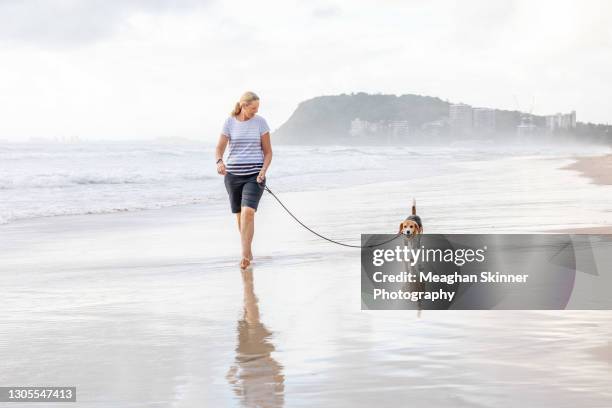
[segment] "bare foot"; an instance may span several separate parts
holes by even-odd
[[[248,258],[244,257],[243,257],[240,263],[240,268],[242,269],[246,269],[250,264],[250,260]]]

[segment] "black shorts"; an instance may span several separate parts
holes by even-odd
[[[263,185],[260,186],[257,182],[258,173],[247,175],[237,175],[227,172],[224,178],[224,182],[229,196],[232,213],[240,213],[243,206],[247,206],[257,210],[258,204],[264,191],[265,179]]]

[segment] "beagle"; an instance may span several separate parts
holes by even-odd
[[[417,200],[413,199],[412,210],[412,214],[406,218],[403,222],[400,223],[399,228],[398,234],[401,233],[407,238],[413,237],[423,233],[423,227],[422,222],[420,218],[416,213],[416,201]]]
[[[411,215],[407,217],[404,221],[400,223],[398,234],[402,234],[405,247],[406,246],[413,249],[417,249],[420,245],[420,237],[423,232],[423,227],[421,219],[416,213],[416,200],[413,199]],[[425,283],[418,281],[417,282],[405,284],[402,289],[410,291],[425,291]],[[421,265],[417,263],[416,265],[412,266],[408,263],[404,263],[405,269],[407,272],[411,272],[418,275]],[[420,299],[417,303],[417,318],[421,318],[422,302]]]

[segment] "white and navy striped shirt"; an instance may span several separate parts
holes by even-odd
[[[260,171],[263,165],[264,157],[261,142],[261,136],[270,130],[265,119],[258,115],[256,115],[250,119],[245,121],[239,121],[233,116],[228,117],[223,125],[222,134],[226,136],[229,140],[229,151],[226,164],[226,168],[227,172],[237,175],[245,175],[257,173]]]

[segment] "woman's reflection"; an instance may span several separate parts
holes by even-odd
[[[244,307],[242,319],[238,320],[238,344],[236,348],[236,361],[227,374],[227,378],[236,394],[246,407],[281,407],[284,402],[284,378],[281,365],[270,356],[275,349],[269,338],[272,334],[260,321],[258,305],[258,300],[254,292],[253,273],[251,268],[245,270],[241,270],[244,289]]]

